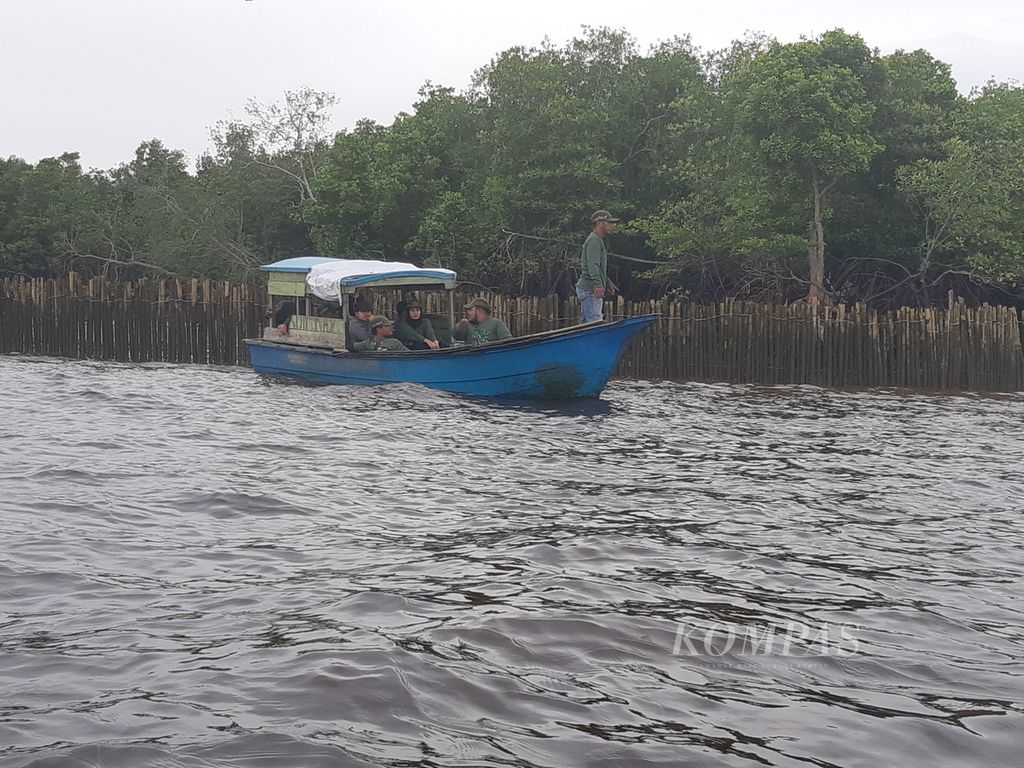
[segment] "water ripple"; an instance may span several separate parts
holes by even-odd
[[[0,358],[0,766],[163,766],[740,766],[1018,766],[1024,715],[1024,524],[1024,397],[615,382],[602,400],[562,404],[494,403],[406,386],[312,388],[267,382],[244,370]]]

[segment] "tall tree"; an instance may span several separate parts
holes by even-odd
[[[802,190],[808,202],[809,236],[809,297],[826,301],[825,274],[825,222],[829,212],[829,194],[843,178],[866,171],[872,158],[883,149],[873,130],[875,104],[871,97],[880,88],[884,75],[876,56],[858,36],[835,29],[816,39],[792,44],[775,44],[755,58],[740,76],[729,82],[724,98],[736,104],[740,126],[756,141],[759,152],[780,189]]]
[[[617,126],[611,117],[622,86],[622,72],[636,54],[635,41],[625,33],[593,29],[561,48],[546,43],[538,48],[515,48],[504,52],[476,75],[475,88],[485,106],[487,171],[492,197],[499,196],[502,219],[493,223],[508,235],[497,252],[488,256],[521,291],[531,284],[549,291],[575,260],[579,230],[591,211],[604,207],[621,208],[623,176],[609,149]]]
[[[65,242],[86,242],[89,238],[89,224],[92,212],[98,204],[98,178],[82,173],[78,153],[66,153],[58,157],[41,159],[35,166],[18,158],[0,159],[0,272],[41,275],[57,272],[64,267]]]
[[[245,106],[246,119],[219,122],[211,135],[218,153],[230,150],[227,145],[241,134],[254,146],[250,162],[271,169],[286,178],[294,188],[300,202],[315,201],[314,182],[323,165],[324,152],[329,144],[330,133],[328,127],[331,116],[330,111],[337,103],[337,97],[332,93],[305,87],[298,90],[285,92],[283,104],[266,104],[250,99]]]
[[[833,289],[840,298],[850,299],[882,296],[886,302],[897,300],[900,294],[892,289],[917,268],[918,252],[919,212],[897,186],[897,171],[904,165],[925,159],[939,159],[945,156],[944,144],[952,137],[954,118],[965,102],[958,93],[948,65],[922,50],[897,51],[880,59],[886,78],[875,99],[874,132],[883,149],[872,159],[868,172],[847,179],[833,193],[829,245],[830,260],[834,265],[830,278]]]
[[[217,143],[216,152],[204,154],[197,163],[196,182],[220,210],[222,237],[237,245],[234,253],[242,258],[232,259],[231,274],[241,276],[248,274],[258,264],[312,251],[308,225],[299,216],[299,194],[290,179],[260,160],[269,159],[257,145],[251,131],[240,130],[224,134]]]
[[[710,298],[739,294],[774,300],[785,298],[795,259],[806,253],[806,236],[798,232],[804,220],[790,195],[781,194],[755,140],[745,128],[737,100],[722,98],[750,76],[746,73],[756,58],[766,53],[776,43],[768,38],[753,36],[704,57],[702,84],[671,105],[671,118],[667,128],[672,143],[664,176],[668,182],[655,212],[632,223],[634,229],[648,233],[650,245],[663,262],[647,273],[653,281],[677,286],[689,296]]]

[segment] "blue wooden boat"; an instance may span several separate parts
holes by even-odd
[[[558,399],[596,397],[606,385],[629,340],[656,321],[654,314],[539,333],[478,346],[458,346],[433,350],[394,352],[352,352],[345,348],[344,339],[348,303],[347,298],[356,288],[389,287],[445,288],[450,292],[456,286],[455,274],[444,270],[419,270],[411,265],[386,264],[372,273],[356,273],[360,267],[330,271],[338,265],[321,265],[330,260],[289,260],[265,267],[271,274],[270,292],[288,290],[298,299],[299,280],[279,275],[304,275],[303,288],[316,288],[315,294],[322,300],[338,299],[345,313],[339,320],[301,315],[292,319],[292,329],[285,338],[270,326],[261,339],[247,339],[252,365],[258,373],[319,384],[370,385],[407,382],[456,393],[494,397]],[[449,301],[449,314],[454,315],[453,302]]]

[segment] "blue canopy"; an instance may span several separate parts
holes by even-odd
[[[304,274],[309,291],[321,299],[339,302],[342,293],[353,293],[359,287],[441,288],[453,291],[457,284],[457,276],[454,271],[441,268],[422,268],[406,262],[390,262],[374,260],[340,259],[324,257],[296,257],[261,266],[261,270],[276,273]]]
[[[261,266],[260,269],[264,271],[299,273],[306,273],[314,266],[328,262],[336,261],[336,259],[328,257],[310,256],[306,257],[295,257],[283,260],[270,264]]]
[[[454,280],[453,272],[446,270],[419,269],[414,271],[405,270],[340,278],[341,286],[358,286],[383,284],[403,278],[412,278],[421,280],[425,283],[436,281],[442,282]]]

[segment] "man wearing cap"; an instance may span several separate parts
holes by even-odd
[[[619,221],[606,210],[598,210],[592,216],[593,229],[584,242],[581,257],[581,274],[576,285],[576,292],[581,304],[582,323],[588,323],[602,320],[603,300],[605,295],[617,291],[617,287],[607,276],[607,250],[604,238],[613,232],[613,224]]]
[[[405,311],[396,324],[395,329],[395,337],[403,343],[409,350],[439,349],[439,344],[430,320],[423,316],[423,305],[418,299],[410,299],[406,304]]]
[[[370,339],[373,335],[370,325],[373,309],[371,303],[360,297],[355,301],[353,309],[355,316],[349,319],[347,330],[348,334],[347,341],[353,349],[355,344]]]
[[[484,298],[476,298],[465,307],[467,314],[467,318],[459,321],[452,333],[454,339],[465,341],[468,346],[473,346],[501,340],[513,337],[507,327],[501,320],[491,317],[492,311],[491,305]]]
[[[383,316],[374,316],[369,324],[373,334],[370,338],[353,344],[353,351],[400,351],[405,350],[404,345],[397,339],[393,337],[394,322]]]

